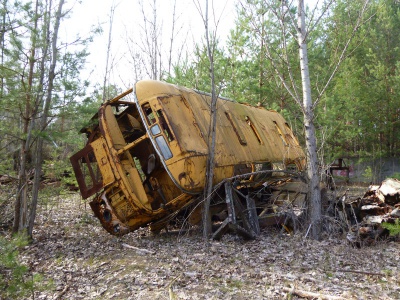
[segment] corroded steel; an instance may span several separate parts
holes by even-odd
[[[205,93],[157,81],[146,80],[137,82],[135,87],[103,104],[93,119],[96,123],[82,130],[88,137],[87,146],[70,158],[84,199],[96,194],[91,203],[92,208],[106,230],[113,234],[120,235],[163,219],[176,212],[193,200],[196,195],[202,193],[205,185],[205,174],[208,152],[207,141],[210,118],[210,96]],[[214,185],[235,175],[266,170],[277,170],[270,173],[269,177],[284,176],[280,171],[289,169],[304,170],[304,154],[289,126],[279,113],[259,107],[255,107],[220,98],[217,102],[217,118]],[[259,181],[258,175],[252,175],[241,179],[240,184],[247,186]]]

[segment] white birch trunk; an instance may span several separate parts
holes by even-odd
[[[317,148],[316,133],[314,123],[314,116],[312,107],[311,88],[308,64],[307,43],[306,38],[304,0],[298,0],[298,38],[300,62],[302,83],[303,99],[304,124],[306,144],[307,168],[307,173],[309,181],[309,215],[311,223],[311,236],[315,239],[319,239],[321,230],[321,196],[319,182]]]

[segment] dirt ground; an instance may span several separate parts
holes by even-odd
[[[304,234],[287,235],[276,229],[264,229],[257,240],[247,241],[233,235],[226,235],[219,241],[211,241],[207,248],[198,230],[189,234],[169,234],[151,235],[146,228],[119,238],[106,233],[93,216],[89,207],[83,203],[76,193],[54,203],[40,206],[34,233],[34,243],[21,250],[22,261],[31,267],[32,272],[42,274],[49,287],[44,291],[36,291],[34,299],[300,299],[299,292],[310,293],[307,298],[334,299],[400,299],[400,243],[384,241],[368,247],[355,248],[348,244],[345,237],[326,238],[319,242],[304,238]],[[139,250],[127,247],[127,245],[139,248]]]

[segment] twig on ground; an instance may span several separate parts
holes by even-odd
[[[172,286],[176,280],[177,280],[182,276],[180,275],[177,276],[169,283],[167,287],[168,287],[169,297],[170,300],[175,300],[177,299],[177,295],[173,292]]]
[[[154,254],[157,252],[149,250],[141,248],[140,248],[133,246],[123,243],[121,243],[122,246],[127,248],[132,249],[143,252],[151,254],[155,255]]]
[[[283,287],[283,291],[292,294],[294,294],[301,297],[306,298],[313,299],[332,300],[345,300],[345,298],[338,296],[326,295],[326,294],[310,292],[298,289],[292,288]]]
[[[56,295],[53,299],[54,300],[60,299],[67,291],[69,289],[69,285],[66,285],[63,290]]]
[[[381,276],[386,276],[385,274],[381,273],[368,272],[364,271],[348,270],[339,269],[339,270],[334,271],[337,272],[344,272],[355,273],[368,275]]]

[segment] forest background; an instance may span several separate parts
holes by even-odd
[[[210,55],[202,19],[205,1],[167,0],[108,1],[106,14],[98,12],[105,4],[98,1],[35,0],[31,1],[0,0],[0,217],[0,229],[12,227],[14,232],[28,230],[28,235],[32,236],[37,206],[46,207],[53,198],[61,205],[66,198],[66,185],[76,184],[68,158],[85,145],[85,138],[78,131],[90,121],[102,103],[129,88],[139,79],[160,80],[208,92],[212,90],[210,76]],[[378,182],[387,168],[390,176],[400,178],[400,0],[329,0],[306,2],[307,45],[313,104],[313,122],[316,128],[319,167],[326,167],[339,158],[346,158],[353,165],[361,166],[361,179],[367,182]],[[252,0],[210,1],[209,33],[215,82],[219,95],[239,101],[276,110],[285,117],[303,146],[305,145],[303,113],[283,83],[290,78],[293,84],[301,82],[299,46],[292,32],[282,30],[282,24],[291,22],[290,17],[296,15],[297,1]],[[16,284],[1,279],[8,278],[32,285],[34,281],[20,280],[28,270],[17,263],[15,239],[12,243],[0,236],[0,252],[11,255],[0,255],[0,273],[0,290],[15,288]],[[75,218],[68,218],[65,226],[70,228],[69,223]],[[15,217],[7,215],[9,206]],[[300,86],[292,86],[292,90],[301,90]],[[38,244],[47,248],[48,242]],[[83,253],[90,247],[85,244]],[[13,277],[8,272],[21,275]]]
[[[204,91],[211,91],[209,75],[210,64],[202,27],[195,19],[202,9],[197,1],[137,1],[131,15],[118,26],[118,9],[123,9],[123,1],[110,3],[107,19],[88,25],[80,2],[58,1],[17,1],[3,0],[0,13],[1,26],[0,111],[0,174],[18,179],[18,186],[7,190],[4,200],[24,199],[15,210],[36,206],[37,194],[28,195],[27,180],[37,174],[33,181],[38,187],[42,178],[52,178],[73,184],[73,177],[65,177],[71,170],[68,157],[84,146],[85,140],[78,132],[90,119],[104,100],[109,99],[133,85],[135,81],[146,78],[165,81]],[[384,1],[340,1],[325,1],[307,8],[306,16],[308,24],[325,9],[325,12],[308,37],[308,53],[312,92],[316,98],[339,60],[343,59],[338,71],[315,108],[319,161],[321,165],[328,165],[337,158],[350,158],[359,162],[373,162],[362,171],[368,181],[378,180],[382,162],[389,158],[398,160],[400,136],[400,61],[400,39],[400,2],[396,0]],[[277,76],[273,58],[269,59],[265,43],[272,49],[283,49],[280,26],[262,0],[230,1],[228,6],[212,7],[211,28],[216,85],[221,96],[275,110],[284,115],[302,144],[304,144],[304,129],[301,112]],[[281,71],[284,76],[300,78],[298,46],[287,32],[286,56],[295,68]],[[367,2],[367,12],[360,26],[355,27],[359,10]],[[18,214],[22,224],[28,220],[28,216]],[[345,46],[349,48],[344,58],[341,51]],[[100,36],[105,37],[100,45],[96,41]],[[287,9],[296,10],[294,6],[288,4]],[[232,24],[232,28],[227,31],[226,24]],[[281,1],[269,1],[279,6]],[[61,188],[54,193],[63,192]]]

